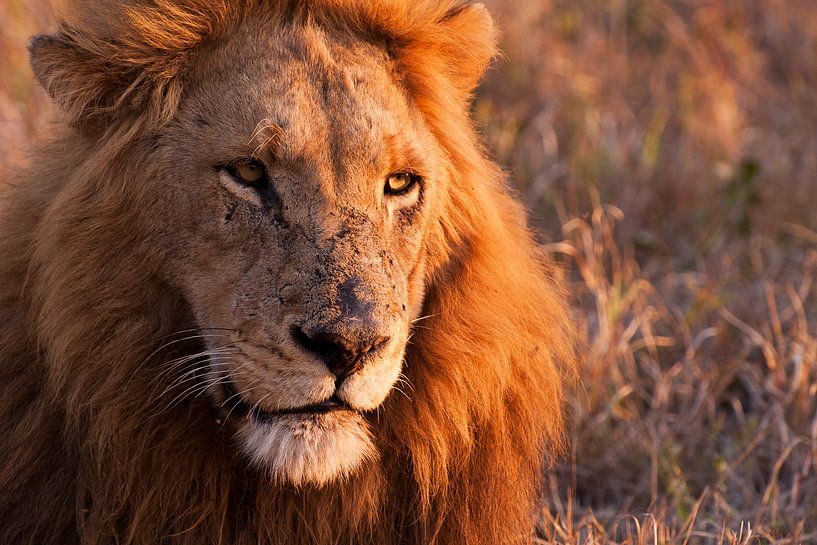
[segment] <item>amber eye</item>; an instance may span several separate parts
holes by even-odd
[[[411,173],[405,172],[398,172],[390,175],[387,179],[384,190],[387,195],[401,195],[406,193],[416,184],[419,179],[419,177]]]
[[[228,167],[230,174],[243,184],[254,186],[262,185],[266,180],[266,171],[263,165],[259,162],[252,159],[248,159],[233,164]]]

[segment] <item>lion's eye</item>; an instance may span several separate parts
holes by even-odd
[[[252,159],[247,159],[229,166],[228,170],[232,176],[245,185],[254,186],[262,185],[267,180],[266,171],[263,165],[259,162]]]
[[[392,173],[387,179],[384,190],[387,195],[401,195],[407,193],[419,180],[419,176],[413,174],[408,172],[398,172],[396,173]]]

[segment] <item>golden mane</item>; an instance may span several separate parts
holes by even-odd
[[[575,374],[574,337],[565,295],[555,272],[534,241],[521,206],[510,196],[500,169],[486,156],[468,117],[469,96],[495,49],[494,31],[481,7],[472,7],[466,17],[453,17],[466,7],[462,2],[421,0],[157,0],[138,2],[99,0],[67,5],[56,37],[34,39],[32,50],[55,38],[85,54],[81,66],[61,66],[45,57],[33,69],[61,107],[62,125],[34,156],[34,167],[2,191],[5,209],[0,225],[0,425],[0,542],[21,544],[276,543],[434,544],[519,543],[531,534],[541,475],[563,443],[563,384]],[[382,458],[341,483],[322,488],[281,486],[248,469],[236,456],[224,431],[195,403],[157,416],[151,397],[158,372],[157,349],[176,328],[186,307],[153,277],[159,254],[132,235],[132,222],[147,221],[122,198],[121,185],[144,175],[137,160],[151,140],[143,137],[171,120],[184,93],[184,69],[208,41],[235,30],[248,16],[295,23],[307,19],[387,46],[419,110],[457,168],[444,215],[426,242],[435,274],[428,285],[422,327],[416,327],[405,358],[411,397],[391,396],[381,411],[375,440]]]

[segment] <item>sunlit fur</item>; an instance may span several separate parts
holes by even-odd
[[[311,417],[305,418],[290,416],[281,417],[282,422],[275,426],[258,426],[244,421],[239,434],[243,441],[242,446],[261,471],[272,467],[274,479],[279,483],[289,483],[300,485],[308,482],[321,486],[336,480],[338,472],[346,478],[367,461],[377,456],[365,427],[354,421],[362,418],[358,415],[342,413],[332,416],[331,420],[324,417]]]
[[[35,56],[34,70],[59,104],[60,121],[34,154],[28,171],[3,181],[0,208],[0,543],[29,544],[398,544],[496,544],[529,542],[541,475],[563,442],[563,385],[574,373],[573,338],[569,312],[554,268],[542,256],[526,226],[525,213],[509,194],[501,172],[485,155],[469,120],[469,96],[494,52],[494,30],[484,9],[447,0],[319,0],[313,1],[159,0],[129,3],[99,0],[66,7],[62,30],[86,55],[71,67]],[[195,50],[208,40],[240,29],[242,23],[261,14],[296,23],[305,19],[387,46],[405,87],[453,166],[442,217],[426,233],[425,319],[415,325],[404,360],[405,395],[390,395],[372,420],[371,440],[374,447],[346,477],[321,487],[289,485],[247,463],[233,437],[199,397],[166,409],[152,394],[164,379],[155,353],[191,311],[156,278],[161,253],[134,234],[134,210],[152,205],[150,194],[124,200],[124,185],[140,185],[140,161],[151,141],[143,136],[172,119],[184,95],[184,72]]]

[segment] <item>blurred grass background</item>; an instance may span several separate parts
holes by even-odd
[[[812,0],[486,0],[503,30],[503,58],[488,75],[473,111],[496,159],[507,168],[548,248],[563,262],[575,295],[575,311],[586,353],[583,380],[572,396],[571,451],[548,478],[538,542],[556,544],[817,543],[817,318],[815,278],[817,261],[817,3]],[[50,111],[44,93],[33,85],[24,47],[30,34],[47,30],[51,14],[45,0],[1,0],[0,11],[0,166],[24,164],[24,148]]]

